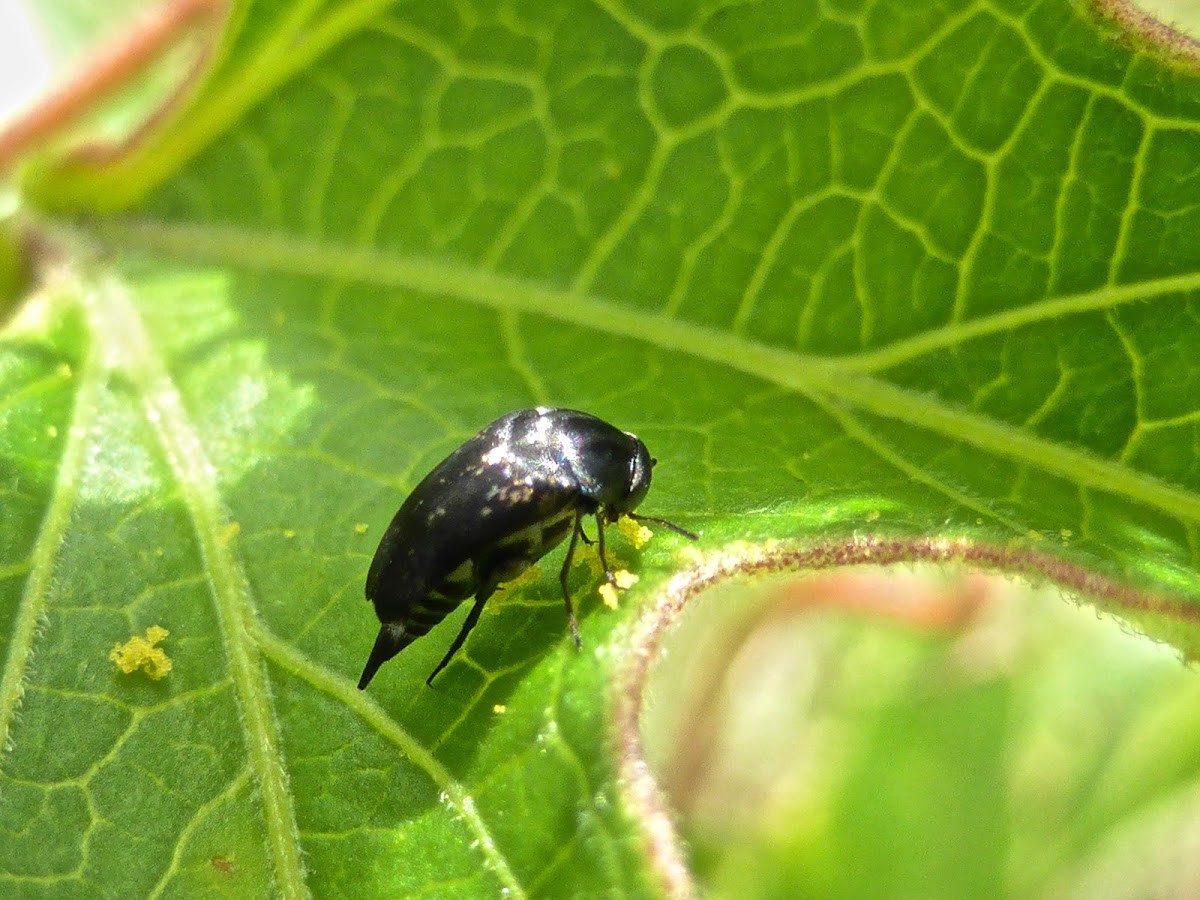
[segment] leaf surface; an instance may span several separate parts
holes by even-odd
[[[1197,641],[1197,435],[1200,92],[1194,71],[1122,40],[1067,2],[698,5],[551,3],[528,9],[439,3],[236,2],[209,71],[187,102],[136,146],[109,161],[34,160],[24,190],[76,257],[9,324],[0,356],[4,529],[0,609],[8,625],[0,713],[8,743],[0,783],[0,879],[25,895],[277,893],[320,896],[653,893],[657,879],[609,750],[608,689],[625,665],[637,613],[687,561],[672,534],[616,553],[642,577],[615,614],[582,600],[583,653],[569,646],[551,556],[545,577],[496,597],[459,659],[430,690],[422,686],[463,612],[389,664],[365,695],[353,687],[377,626],[361,588],[377,540],[406,491],[438,460],[498,414],[535,403],[584,408],[642,436],[660,461],[644,511],[703,531],[702,550],[781,539],[804,564],[862,561],[884,540],[897,559],[969,556],[1071,585],[1186,651]],[[158,623],[174,668],[164,681],[118,673],[106,657],[113,644]],[[858,555],[803,556],[812,547],[858,546]],[[588,597],[595,579],[578,570],[575,590]]]

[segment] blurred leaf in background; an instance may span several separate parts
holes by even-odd
[[[836,897],[1191,896],[1199,883],[1192,848],[1200,809],[1200,730],[1195,719],[1200,683],[1170,649],[1017,583],[921,573],[899,577],[878,574],[759,590],[728,589],[688,614],[651,686],[647,725],[650,756],[673,802],[681,809],[702,880],[718,896],[762,897],[809,896]]]

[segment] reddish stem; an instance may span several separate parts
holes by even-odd
[[[20,156],[60,131],[134,78],[166,49],[172,46],[198,22],[214,21],[225,7],[224,0],[169,0],[133,25],[122,39],[103,48],[71,78],[0,132],[0,172],[4,171]]]

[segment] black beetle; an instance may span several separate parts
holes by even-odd
[[[476,624],[485,603],[501,583],[512,580],[566,538],[571,537],[560,577],[570,630],[578,647],[580,638],[567,583],[577,540],[589,541],[581,526],[584,516],[595,515],[599,554],[607,579],[613,581],[605,555],[604,526],[624,517],[657,523],[695,541],[695,534],[663,520],[633,513],[649,489],[654,461],[641,440],[584,411],[540,407],[517,411],[501,417],[459,447],[429,473],[404,501],[384,534],[368,572],[365,592],[382,625],[357,687],[364,690],[381,665],[431,629],[472,594],[476,599],[457,637],[426,681],[427,685],[445,667]]]

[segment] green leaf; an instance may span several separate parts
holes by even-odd
[[[375,0],[335,3],[236,2],[206,78],[141,142],[110,159],[33,158],[23,182],[27,215],[66,254],[7,327],[0,353],[1,612],[9,639],[0,680],[0,884],[24,896],[145,895],[651,895],[675,869],[634,754],[639,678],[666,622],[703,587],[739,575],[863,563],[956,560],[1052,580],[1189,652],[1198,651],[1200,474],[1195,462],[1200,241],[1200,83],[1192,66],[1122,39],[1065,0],[996,2],[600,6],[567,2],[498,9]],[[576,574],[584,649],[570,646],[554,574],[495,599],[461,655],[430,691],[422,683],[461,621],[462,611],[383,669],[367,694],[353,688],[377,625],[360,593],[378,538],[407,490],[446,453],[503,411],[541,403],[584,408],[640,435],[660,461],[644,510],[704,532],[699,560],[663,531],[643,550],[614,550],[641,579],[614,614],[589,599],[596,579]],[[108,652],[154,624],[167,628],[168,677],[117,671]]]
[[[776,588],[793,600],[725,589],[687,615],[650,687],[655,703],[647,709],[647,751],[673,800],[679,803],[699,878],[711,896],[778,898],[798,892],[821,897],[1008,897],[1041,895],[1104,896],[1113,889],[1179,897],[1190,893],[1189,828],[1197,809],[1198,737],[1194,714],[1200,683],[1168,650],[1035,591],[998,579],[947,577],[927,571],[902,578],[864,571],[823,588],[819,579]],[[861,601],[890,611],[856,622],[815,609],[856,584],[873,589]]]

